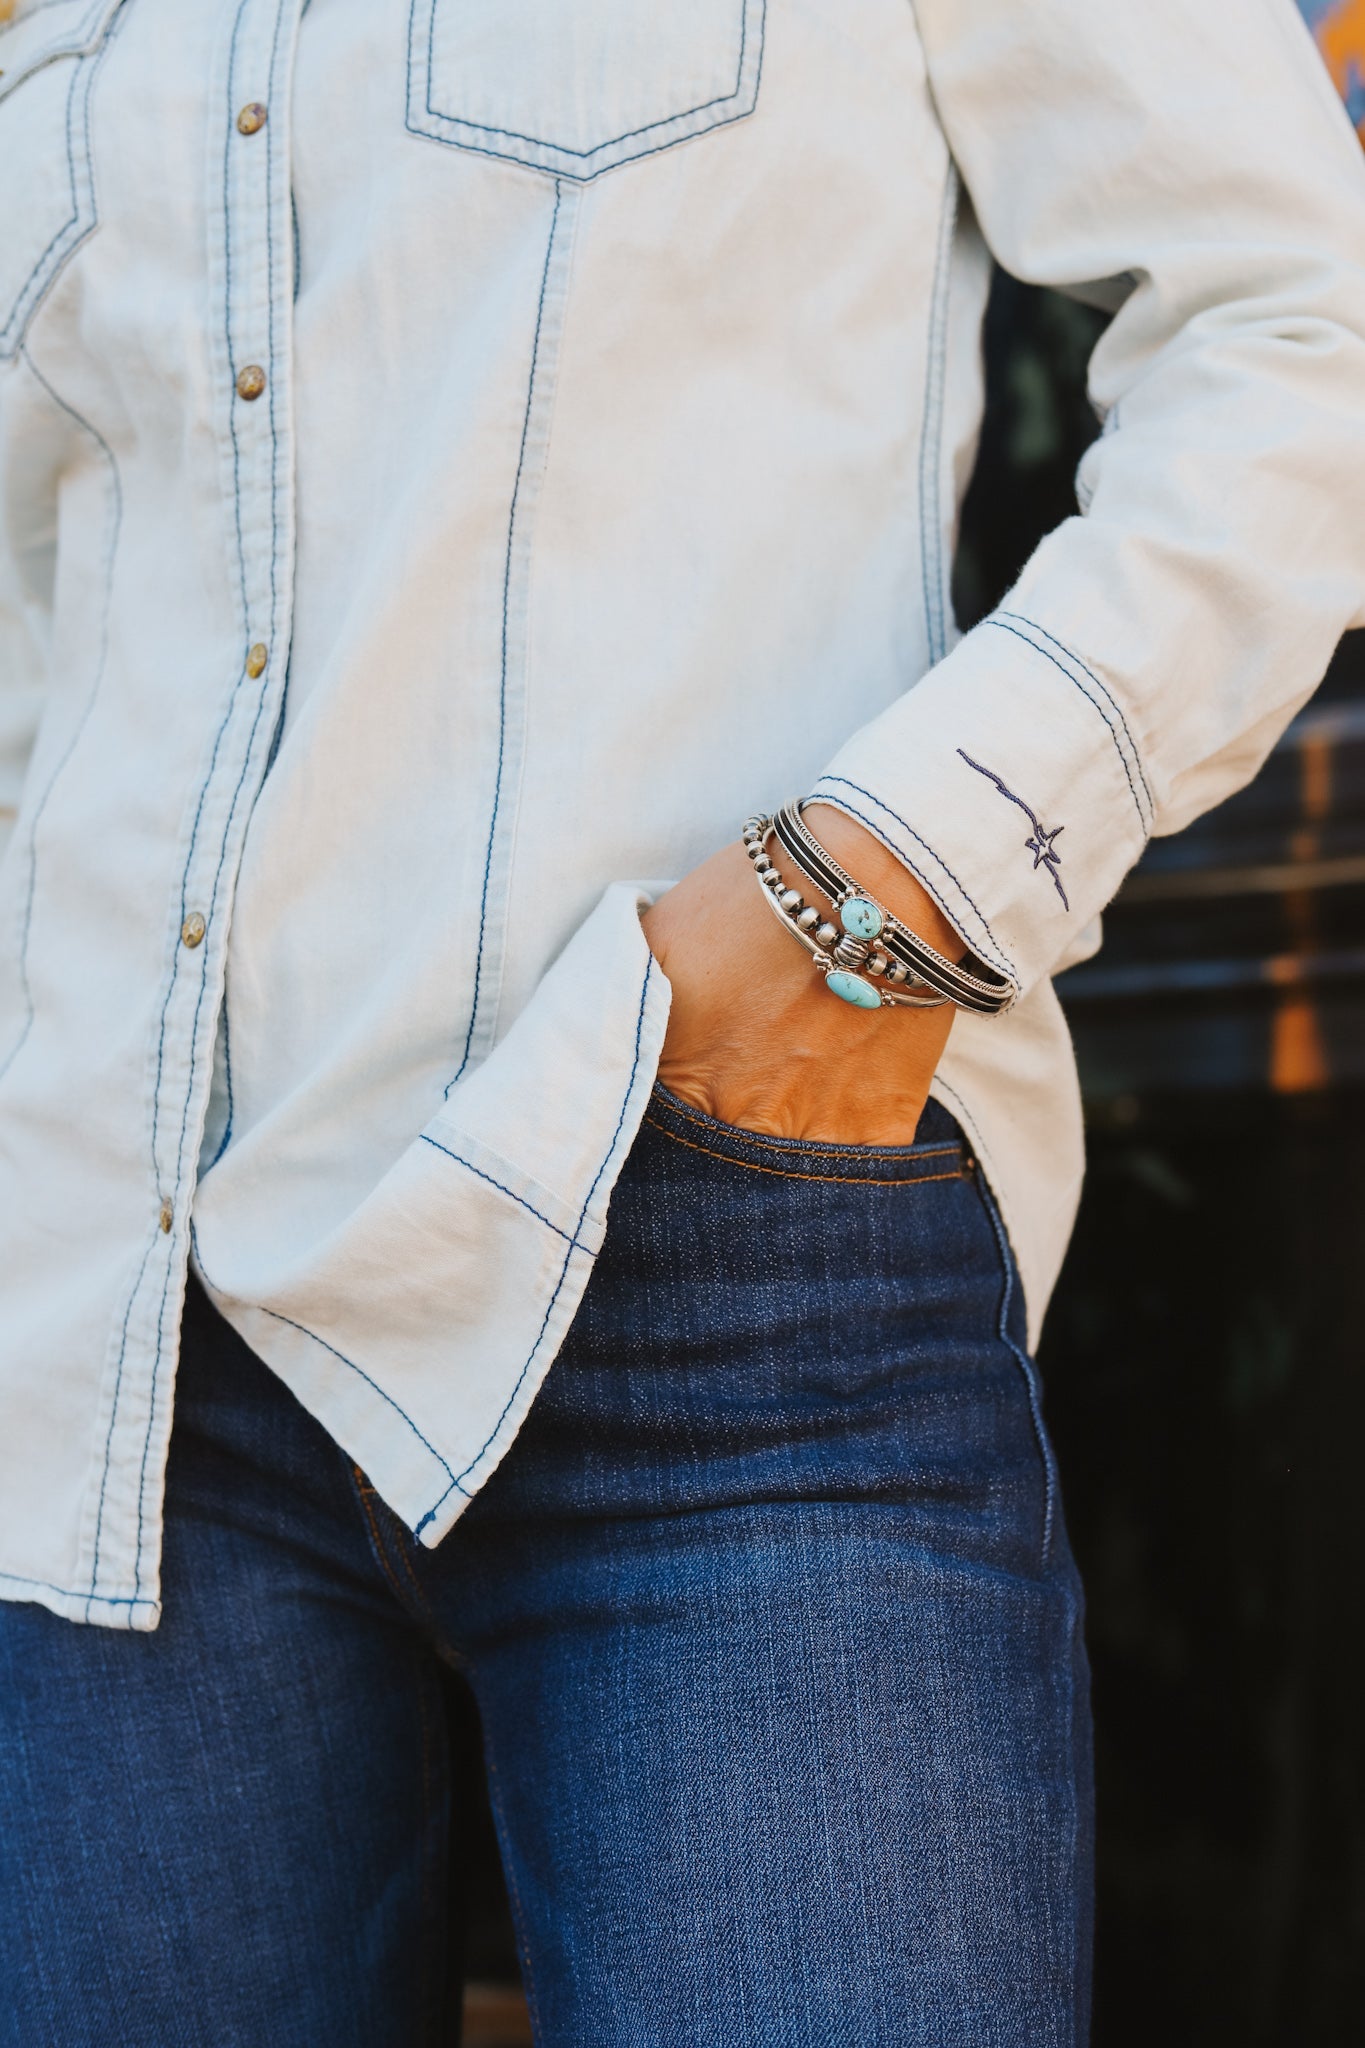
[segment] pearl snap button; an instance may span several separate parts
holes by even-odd
[[[193,949],[201,943],[206,933],[206,922],[202,914],[196,911],[188,914],[183,921],[181,929],[181,940],[186,947]]]
[[[253,102],[245,105],[239,112],[236,125],[242,135],[247,136],[257,133],[265,124],[267,117],[267,108],[263,103]]]
[[[252,401],[258,398],[265,390],[267,381],[265,370],[259,365],[251,364],[244,367],[238,374],[236,381],[236,391],[243,400]]]
[[[247,675],[253,679],[258,678],[263,672],[267,664],[268,650],[264,643],[255,643],[248,651],[245,664]]]

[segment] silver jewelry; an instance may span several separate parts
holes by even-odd
[[[774,820],[756,814],[745,822],[742,838],[765,897],[778,919],[805,948],[833,994],[858,1007],[940,1007],[949,997],[928,986],[921,978],[902,969],[900,975],[889,974],[890,979],[913,984],[913,991],[874,986],[863,974],[871,971],[874,957],[886,962],[886,954],[874,955],[870,945],[824,919],[817,908],[806,905],[797,889],[786,886],[767,852],[767,841],[774,829]]]
[[[876,957],[886,956],[885,976],[894,984],[908,981],[936,989],[944,998],[978,1014],[998,1014],[1010,1001],[1013,991],[1009,982],[982,969],[976,973],[946,958],[859,886],[813,835],[802,819],[805,800],[784,805],[768,822],[773,835],[806,880],[832,900],[847,939],[865,947],[861,970],[873,974],[871,942],[875,942]],[[838,956],[841,938],[832,950]]]

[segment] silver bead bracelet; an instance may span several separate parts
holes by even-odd
[[[803,803],[790,802],[770,817],[755,815],[746,821],[741,838],[763,889],[781,922],[806,946],[832,993],[854,1006],[868,1008],[887,1006],[936,1007],[947,1001],[981,1014],[996,1014],[1008,1004],[1012,991],[1009,982],[969,970],[948,959],[907,927],[856,882],[813,836],[802,818]],[[832,924],[785,881],[766,850],[774,836],[805,880],[831,900],[840,923]]]
[[[765,896],[777,918],[808,951],[831,992],[854,1007],[940,1007],[949,997],[928,986],[919,975],[877,950],[851,932],[828,921],[818,908],[805,902],[799,891],[788,886],[765,849],[774,828],[772,819],[757,815],[746,820],[741,837]],[[886,978],[891,985],[877,988],[858,969]]]

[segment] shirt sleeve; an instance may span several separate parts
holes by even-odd
[[[940,118],[984,235],[998,260],[1016,276],[1118,307],[1090,362],[1090,393],[1105,429],[1077,473],[1079,512],[1044,539],[1006,600],[902,698],[843,745],[814,791],[872,829],[919,876],[974,951],[1022,992],[1057,968],[1154,833],[1171,833],[1247,781],[1320,678],[1343,631],[1365,621],[1365,161],[1311,40],[1288,0],[914,0]]]

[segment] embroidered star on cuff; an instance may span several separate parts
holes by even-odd
[[[1025,849],[1033,854],[1034,872],[1041,866],[1047,870],[1065,909],[1069,911],[1069,902],[1059,873],[1061,857],[1054,843],[1066,827],[1045,828],[1031,806],[1013,792],[995,772],[976,761],[959,748],[958,754],[971,768],[991,781],[1008,800],[1024,811],[1032,827],[1032,834],[1024,843]]]

